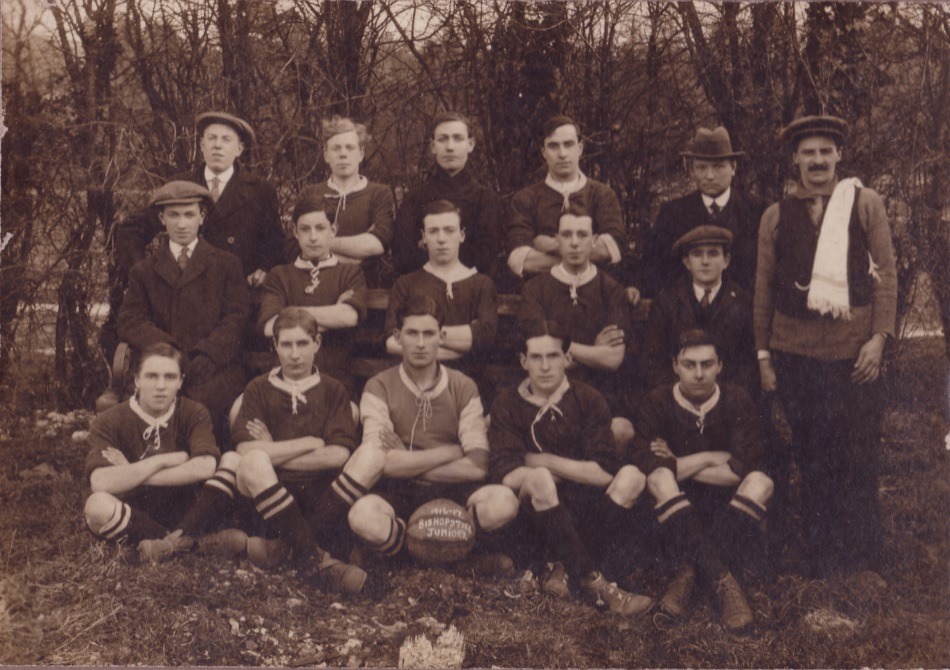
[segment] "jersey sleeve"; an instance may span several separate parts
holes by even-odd
[[[355,448],[356,428],[353,418],[349,397],[344,386],[338,383],[332,386],[332,390],[328,394],[327,420],[324,431],[323,439],[326,445],[342,446],[352,452]]]
[[[270,428],[269,422],[270,420],[259,382],[255,379],[245,388],[241,407],[232,427],[231,438],[231,444],[235,447],[244,442],[250,442],[256,439],[247,429],[247,423],[257,418]]]
[[[186,402],[187,398],[179,400],[182,404],[181,410],[182,414],[181,419],[184,431],[183,440],[187,446],[187,450],[192,458],[209,455],[214,457],[216,461],[220,459],[221,452],[216,442],[212,426],[212,420],[209,412],[202,404],[195,402]]]
[[[489,445],[483,407],[476,384],[470,378],[459,375],[457,401],[460,407],[458,432],[459,440],[463,453],[467,455],[476,450],[489,451]]]
[[[388,186],[379,184],[372,195],[371,208],[371,224],[367,232],[377,237],[385,249],[389,248],[392,239],[393,229],[393,223],[395,216],[395,205],[392,192]]]
[[[630,335],[630,322],[629,305],[626,299],[622,285],[611,277],[605,274],[603,278],[605,295],[606,319],[604,325],[615,325],[623,329],[628,336]]]
[[[620,467],[621,459],[611,431],[612,415],[606,400],[601,394],[589,386],[590,393],[584,393],[584,399],[582,413],[584,417],[585,426],[582,432],[584,447],[583,451],[587,458],[594,461],[610,474],[615,474]]]
[[[627,243],[627,235],[623,219],[623,215],[619,200],[613,190],[604,184],[600,184],[594,194],[597,199],[595,224],[596,228],[595,233],[599,235],[609,235],[614,245],[606,243],[612,255],[611,263],[618,263]],[[617,258],[613,257],[616,252]]]
[[[373,377],[366,383],[360,403],[360,411],[363,427],[363,436],[362,445],[377,447],[382,445],[380,434],[383,429],[394,430],[394,425],[390,416],[385,386],[378,377]]]
[[[507,250],[509,254],[517,248],[526,246],[532,248],[536,231],[534,219],[536,215],[536,205],[530,189],[524,189],[516,194],[512,199],[509,207],[507,219]]]
[[[262,334],[268,321],[278,315],[281,310],[289,305],[289,296],[286,284],[283,266],[269,271],[262,286],[261,299],[257,327],[258,332]]]
[[[121,436],[120,424],[117,413],[123,405],[119,405],[108,412],[96,417],[90,427],[90,446],[86,459],[84,474],[86,481],[95,469],[112,465],[103,455],[102,452],[111,447],[118,449],[128,456],[123,446],[124,441]]]
[[[728,448],[732,456],[729,462],[730,468],[741,478],[752,471],[761,469],[764,456],[764,440],[757,408],[746,391],[737,385],[730,385],[725,387],[731,401],[729,417],[734,423],[731,433],[731,443]]]
[[[352,295],[342,302],[351,306],[357,312],[358,320],[358,324],[365,320],[367,312],[367,284],[362,268],[358,265],[352,264],[342,266],[346,269],[341,282],[341,295],[347,291],[353,291]]]
[[[636,413],[636,418],[634,423],[635,433],[632,448],[632,461],[644,474],[648,474],[661,467],[667,467],[676,475],[676,458],[668,458],[659,456],[653,453],[650,448],[651,442],[658,438],[669,440],[670,436],[665,434],[664,417],[664,405],[663,398],[665,393],[670,393],[669,387],[663,386],[650,392],[641,402]]]
[[[400,305],[408,298],[410,291],[410,283],[407,275],[396,279],[390,292],[383,330],[384,337],[387,338],[392,334],[396,326],[396,313]]]

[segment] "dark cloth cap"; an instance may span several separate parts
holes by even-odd
[[[722,245],[724,249],[728,251],[731,247],[733,239],[733,233],[729,230],[718,226],[710,225],[701,225],[691,230],[679,238],[672,246],[672,251],[674,255],[698,245]]]
[[[728,132],[722,125],[712,130],[702,128],[698,129],[692,141],[688,146],[686,150],[680,153],[683,158],[715,159],[732,159],[747,155],[742,151],[733,151],[730,138]]]
[[[849,125],[843,118],[827,115],[816,116],[812,115],[799,118],[793,121],[779,132],[778,137],[779,142],[793,144],[806,137],[815,136],[830,136],[836,138],[838,142],[843,142],[849,130]]]
[[[227,125],[231,127],[238,133],[239,137],[246,147],[250,147],[255,141],[255,134],[250,125],[242,119],[227,113],[214,111],[201,113],[196,119],[196,123],[199,136],[202,135],[207,126],[215,123],[219,123]]]
[[[211,201],[211,195],[207,188],[191,181],[183,180],[177,180],[168,182],[153,192],[149,202],[149,207],[162,207],[168,205],[173,205],[199,203],[207,203]]]

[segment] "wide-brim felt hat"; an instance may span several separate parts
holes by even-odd
[[[829,136],[837,138],[839,142],[844,140],[849,131],[849,124],[842,118],[829,115],[811,115],[798,118],[778,132],[778,141],[784,144],[796,143],[801,139],[812,136]]]
[[[211,192],[203,186],[194,182],[185,180],[175,180],[167,183],[155,190],[151,196],[149,202],[149,207],[163,207],[169,205],[175,205],[211,202]]]
[[[686,250],[695,246],[706,244],[711,245],[722,245],[726,250],[730,249],[733,239],[733,235],[731,231],[723,227],[711,225],[702,225],[692,229],[676,240],[672,247],[672,251],[674,255],[679,254],[682,250]]]
[[[715,159],[732,159],[747,155],[742,151],[733,151],[730,138],[728,132],[722,125],[712,130],[704,128],[698,129],[693,139],[688,146],[686,150],[679,153],[683,158]]]
[[[246,147],[250,147],[254,143],[256,138],[253,130],[249,123],[242,119],[233,115],[227,113],[215,111],[209,111],[198,115],[196,119],[196,124],[199,137],[203,134],[205,128],[213,123],[219,123],[227,125],[231,127],[238,133],[239,137]]]

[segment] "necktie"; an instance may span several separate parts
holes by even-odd
[[[184,247],[180,253],[177,260],[178,266],[181,273],[184,273],[185,269],[186,269],[190,259],[189,256],[189,251],[187,247]]]
[[[211,187],[210,191],[213,202],[217,202],[220,196],[220,180],[218,177],[214,177],[211,181]]]
[[[718,221],[720,215],[721,209],[719,205],[714,201],[713,201],[710,207],[711,218],[715,221]]]
[[[710,302],[711,289],[707,288],[704,290],[704,294],[702,299],[700,303],[700,307],[704,310],[706,310],[710,307],[711,301]]]

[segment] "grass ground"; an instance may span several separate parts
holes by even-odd
[[[598,612],[583,603],[557,604],[538,592],[536,582],[478,582],[435,569],[403,568],[392,573],[385,588],[353,600],[342,601],[304,587],[287,573],[259,571],[245,562],[207,562],[192,554],[159,566],[139,566],[131,550],[95,543],[78,518],[85,490],[81,478],[88,414],[38,412],[29,417],[0,416],[0,664],[175,665],[395,666],[406,637],[424,635],[432,641],[450,625],[464,635],[464,666],[556,667],[950,667],[950,469],[943,437],[947,433],[945,363],[942,340],[905,340],[892,367],[880,486],[887,532],[886,589],[855,580],[815,581],[790,573],[751,593],[758,625],[748,635],[727,634],[710,606],[700,603],[686,622],[678,623],[656,614],[632,620]],[[663,582],[647,569],[643,589],[660,597]]]

